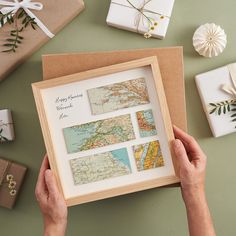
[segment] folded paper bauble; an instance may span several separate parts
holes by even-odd
[[[222,53],[226,46],[227,42],[227,37],[224,30],[219,26],[212,23],[211,24],[207,23],[208,24],[201,25],[195,32],[193,36],[193,45],[196,51],[202,56],[211,58],[212,57],[217,56]]]

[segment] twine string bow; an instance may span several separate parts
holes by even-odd
[[[141,6],[139,7],[134,6],[130,1],[128,1],[131,6],[137,10],[137,14],[134,21],[134,24],[137,30],[137,32],[139,32],[139,28],[140,22],[142,22],[144,26],[145,24],[144,22],[145,18],[148,22],[152,23],[150,19],[144,14],[147,12],[152,13],[152,12],[146,9],[145,8],[148,3],[152,1],[153,0],[144,0],[141,4]]]
[[[49,29],[45,26],[41,20],[37,18],[31,10],[35,10],[39,11],[43,9],[43,4],[39,2],[32,2],[32,0],[24,0],[19,2],[19,0],[14,0],[14,2],[12,2],[4,0],[0,0],[0,5],[5,6],[0,9],[0,12],[5,15],[11,13],[12,16],[14,16],[19,9],[22,8],[28,15],[29,16],[34,19],[34,20],[41,29],[48,37],[53,38],[54,36],[54,34],[49,31]],[[4,25],[6,22],[6,18],[4,21]],[[1,24],[0,27],[2,27]]]
[[[221,87],[222,90],[232,96],[236,99],[236,71],[233,64],[230,64],[227,66],[229,71],[232,83],[232,85],[227,84],[223,84]]]

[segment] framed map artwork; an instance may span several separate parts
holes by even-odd
[[[51,168],[55,174],[59,187],[63,194],[68,206],[74,205],[143,190],[179,182],[174,156],[171,149],[171,142],[174,138],[172,127],[158,64],[156,56],[142,59],[66,76],[32,84],[35,100]]]

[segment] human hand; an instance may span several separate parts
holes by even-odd
[[[185,201],[192,200],[192,198],[202,196],[200,197],[204,197],[205,193],[205,178],[206,160],[206,156],[203,152],[198,144],[195,139],[175,126],[174,127],[174,132],[176,139],[173,144],[173,146],[179,168],[179,175],[181,183],[182,194]]]
[[[67,207],[64,199],[61,193],[59,192],[56,181],[52,172],[50,169],[48,160],[47,156],[45,156],[41,166],[35,190],[35,195],[42,213],[44,221],[44,236],[56,235],[59,236],[64,236],[65,234],[67,222]]]

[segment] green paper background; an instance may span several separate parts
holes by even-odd
[[[12,211],[0,207],[0,236],[24,236],[29,235],[40,236],[43,232],[43,222],[34,195],[34,189],[39,169],[45,150],[31,89],[31,83],[42,79],[41,60],[41,54],[56,53],[144,48],[152,47],[184,46],[184,55],[188,124],[190,134],[196,137],[208,157],[207,177],[206,182],[207,196],[216,229],[217,235],[231,236],[236,234],[235,218],[236,212],[235,200],[236,190],[236,173],[235,168],[236,164],[235,147],[236,133],[216,139],[212,137],[207,120],[203,111],[194,81],[194,75],[236,61],[236,41],[235,18],[236,0],[201,0],[197,1],[183,0],[176,0],[166,39],[162,41],[155,39],[146,40],[140,35],[126,31],[120,30],[107,26],[105,21],[109,6],[111,0],[86,0],[86,10],[65,28],[54,38],[37,52],[5,80],[0,83],[0,108],[8,108],[12,110],[15,124],[16,139],[13,143],[0,144],[0,156],[27,165],[29,170],[16,206]],[[67,235],[74,236],[144,236],[187,236],[188,232],[185,210],[179,188],[165,187],[132,194],[73,207],[69,209],[68,226]],[[192,35],[198,26],[208,22],[213,22],[222,26],[228,34],[228,45],[223,54],[213,59],[206,59],[199,56],[192,47]]]

